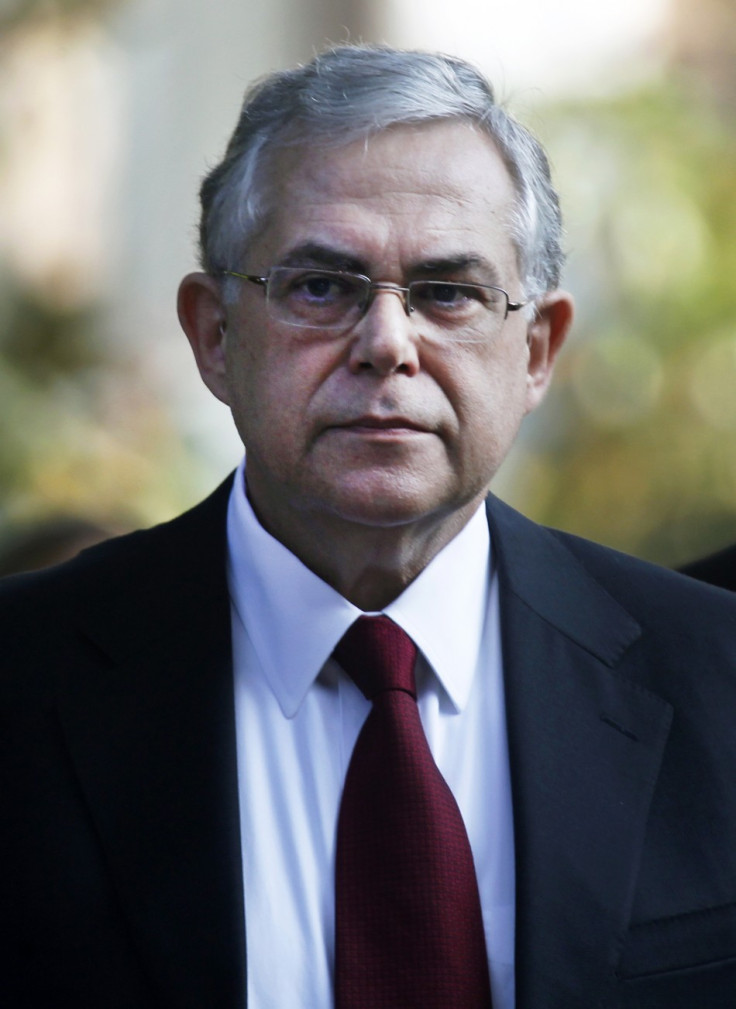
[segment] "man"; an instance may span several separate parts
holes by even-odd
[[[379,48],[341,47],[296,70],[267,78],[250,92],[224,159],[202,185],[202,266],[180,285],[179,314],[205,383],[232,411],[248,460],[208,501],[166,526],[101,545],[53,572],[11,580],[0,596],[8,718],[4,821],[5,1004],[18,1006],[171,1007],[487,1006],[497,1009],[724,1008],[736,992],[735,603],[728,595],[573,537],[541,529],[486,494],[525,417],[543,398],[572,316],[571,298],[559,288],[561,223],[545,157],[536,141],[496,105],[487,82],[458,59]],[[377,694],[363,680],[385,665],[402,672]]]

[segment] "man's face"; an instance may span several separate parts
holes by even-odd
[[[244,281],[236,304],[228,307],[222,374],[205,378],[212,390],[229,404],[246,449],[248,491],[262,522],[287,543],[289,528],[311,518],[337,526],[345,522],[381,527],[438,522],[479,502],[514,439],[523,416],[541,399],[548,376],[535,376],[524,312],[511,313],[494,337],[484,342],[440,346],[423,340],[421,313],[406,316],[400,297],[379,292],[368,311],[348,333],[305,332],[270,318],[263,289]],[[501,157],[487,136],[458,121],[412,128],[398,127],[338,150],[292,150],[278,157],[272,183],[272,215],[243,262],[232,267],[255,275],[278,265],[347,269],[402,286],[419,277],[493,284],[506,289],[512,301],[523,300],[515,252],[509,233],[515,192]]]

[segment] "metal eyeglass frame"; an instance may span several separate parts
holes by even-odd
[[[405,313],[409,317],[414,310],[410,300],[411,288],[415,283],[436,283],[492,290],[503,294],[506,304],[506,309],[503,315],[503,321],[507,320],[509,312],[515,312],[527,306],[528,302],[512,302],[509,295],[504,289],[494,285],[456,281],[445,281],[435,280],[411,282],[406,288],[390,282],[374,282],[367,275],[345,271],[334,271],[314,267],[314,272],[328,276],[356,278],[367,283],[367,295],[364,303],[360,306],[363,316],[369,311],[376,293],[383,291],[396,294],[401,297]],[[269,291],[270,273],[264,276],[247,274],[229,270],[221,270],[217,273],[222,276],[230,276],[245,280],[263,287],[268,298]],[[275,269],[289,269],[310,271],[308,267],[278,267]],[[291,322],[286,324],[311,328],[305,324]]]

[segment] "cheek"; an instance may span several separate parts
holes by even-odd
[[[482,466],[486,464],[495,469],[512,444],[526,411],[527,386],[525,361],[518,353],[492,354],[470,363],[464,373],[464,379],[455,386],[460,390],[457,405],[463,436],[463,453],[473,466]]]
[[[275,338],[249,341],[245,338],[228,355],[227,379],[233,415],[245,445],[255,450],[256,445],[269,445],[269,451],[276,452],[304,436],[308,429],[311,408],[329,374],[329,370],[318,348],[282,342]]]
[[[226,360],[227,368],[227,381],[233,417],[242,439],[249,450],[261,436],[259,430],[260,425],[268,425],[269,419],[264,415],[273,399],[271,391],[271,376],[279,373],[269,363],[267,355],[261,350],[261,342],[252,336],[239,338],[237,343],[228,344]]]

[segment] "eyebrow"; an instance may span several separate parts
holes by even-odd
[[[483,255],[474,253],[461,253],[456,255],[436,257],[418,262],[411,270],[412,274],[448,276],[446,275],[461,273],[475,269],[480,269],[489,282],[498,282],[499,274],[495,266]]]
[[[312,266],[346,272],[369,274],[366,262],[345,251],[316,242],[305,242],[291,249],[280,261],[278,265],[290,267]],[[446,276],[476,269],[480,269],[489,283],[497,283],[499,279],[499,272],[486,257],[478,253],[459,253],[455,255],[445,255],[421,260],[408,269],[409,276]]]
[[[366,264],[347,252],[314,242],[306,242],[290,250],[279,263],[278,265],[291,267],[314,266],[345,272],[351,272],[366,273]]]

